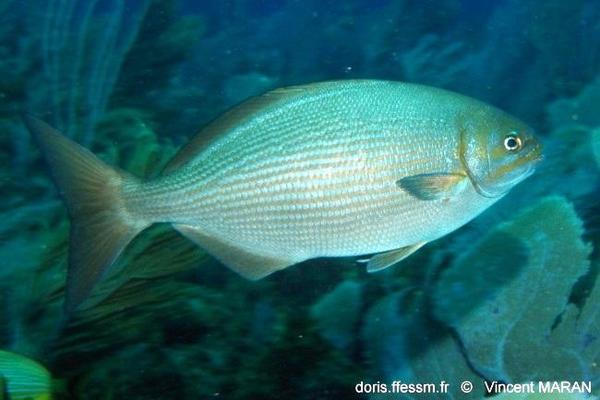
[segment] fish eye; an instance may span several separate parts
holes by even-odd
[[[503,143],[506,150],[511,152],[518,151],[522,146],[522,141],[520,137],[514,132],[511,132],[511,133],[505,136]]]

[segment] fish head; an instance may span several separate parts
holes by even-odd
[[[460,158],[465,169],[476,190],[483,196],[492,198],[501,196],[533,173],[537,164],[542,158],[542,145],[536,137],[533,130],[523,122],[495,108],[485,107],[484,109],[473,112],[461,122]]]

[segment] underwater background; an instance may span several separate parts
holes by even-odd
[[[484,380],[512,383],[535,381],[592,381],[595,396],[600,393],[600,147],[600,3],[593,0],[404,1],[382,0],[223,1],[161,0],[1,0],[0,11],[0,349],[22,354],[44,365],[54,377],[55,399],[369,399],[484,398]],[[368,274],[352,259],[323,259],[308,261],[257,282],[245,281],[166,226],[154,226],[139,236],[119,260],[121,267],[95,290],[92,300],[68,319],[63,311],[69,221],[49,174],[20,117],[22,110],[36,114],[110,163],[139,176],[155,176],[177,149],[204,125],[238,102],[277,87],[324,80],[352,78],[388,79],[421,83],[457,91],[498,106],[532,125],[544,143],[545,158],[535,174],[466,226],[432,243],[398,265],[376,274]],[[357,383],[449,382],[447,395],[356,393]],[[467,379],[475,384],[472,393],[462,393],[458,384]]]

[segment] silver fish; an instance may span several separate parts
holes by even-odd
[[[143,181],[106,165],[91,153],[37,119],[26,117],[26,122],[40,146],[68,208],[71,220],[71,239],[67,291],[67,309],[74,310],[86,297],[130,241],[142,230],[155,222],[167,222],[237,273],[255,280],[307,259],[380,253],[369,259],[367,269],[375,272],[400,261],[427,243],[453,231],[481,213],[534,171],[534,166],[541,157],[541,146],[528,126],[492,106],[452,92],[419,85],[385,81],[351,80],[318,83],[279,89],[241,103],[207,126],[174,157],[160,177]]]

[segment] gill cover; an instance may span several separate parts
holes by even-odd
[[[530,129],[523,123],[499,110],[490,107],[466,118],[459,119],[460,142],[459,157],[475,189],[483,196],[491,198],[502,196],[518,183],[533,173],[535,162],[540,159],[541,146],[533,136]],[[509,150],[506,146],[506,139],[510,136],[518,137],[520,145],[518,149]]]

